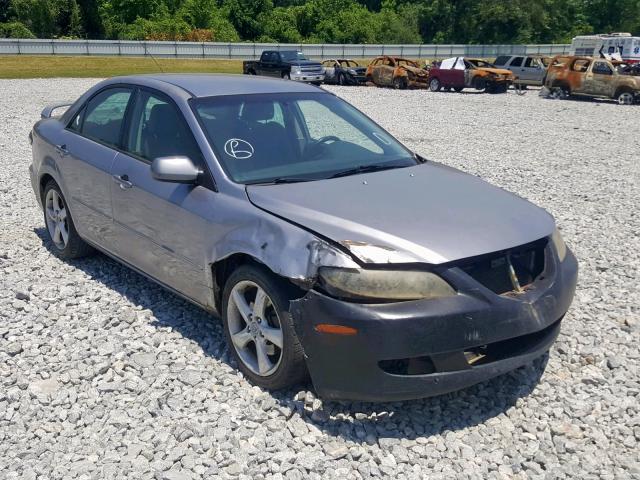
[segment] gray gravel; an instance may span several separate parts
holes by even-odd
[[[555,101],[542,99],[533,90],[524,96],[433,93],[362,88],[330,88],[365,111],[412,148],[427,157],[468,171],[529,199],[552,212],[582,265],[577,297],[551,355],[527,367],[462,392],[420,401],[387,404],[323,403],[306,390],[270,394],[248,384],[230,363],[218,321],[102,255],[68,264],[57,259],[43,246],[44,226],[28,181],[27,168],[31,154],[26,135],[45,103],[77,97],[96,80],[0,80],[0,212],[5,226],[0,229],[0,478],[125,478],[187,479],[203,477],[273,479],[330,478],[640,478],[639,446],[640,226],[638,211],[640,192],[640,107],[622,107],[604,102]]]

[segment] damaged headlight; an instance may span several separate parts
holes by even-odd
[[[567,251],[566,245],[557,227],[552,234],[551,239],[555,247],[558,257],[561,262],[565,259]]]
[[[454,296],[456,292],[447,282],[437,275],[430,272],[418,271],[400,271],[338,268],[332,267],[323,267],[318,270],[321,286],[329,294],[336,297],[357,300],[377,300],[400,301],[446,297]]]

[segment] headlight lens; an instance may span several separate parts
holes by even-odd
[[[456,292],[447,282],[437,275],[430,272],[416,271],[399,271],[337,268],[333,267],[323,267],[318,270],[322,287],[331,295],[341,298],[357,300],[382,300],[395,301],[425,299],[454,296]]]
[[[300,74],[301,72],[301,68],[299,67],[293,67],[292,70],[293,73],[296,74]]]
[[[566,245],[558,229],[556,228],[553,233],[551,238],[554,245],[560,261],[562,262],[566,257],[567,249]]]

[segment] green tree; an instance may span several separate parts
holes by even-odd
[[[9,10],[11,18],[23,24],[39,38],[52,38],[58,34],[57,22],[57,18],[59,11],[59,4],[53,0],[11,0]]]
[[[224,0],[223,6],[228,13],[230,21],[243,40],[256,40],[262,33],[264,27],[260,19],[273,10],[273,5],[272,0]]]

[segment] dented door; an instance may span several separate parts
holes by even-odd
[[[584,83],[584,91],[591,95],[613,97],[615,93],[616,83],[616,76],[612,66],[607,61],[595,61],[585,76]]]

